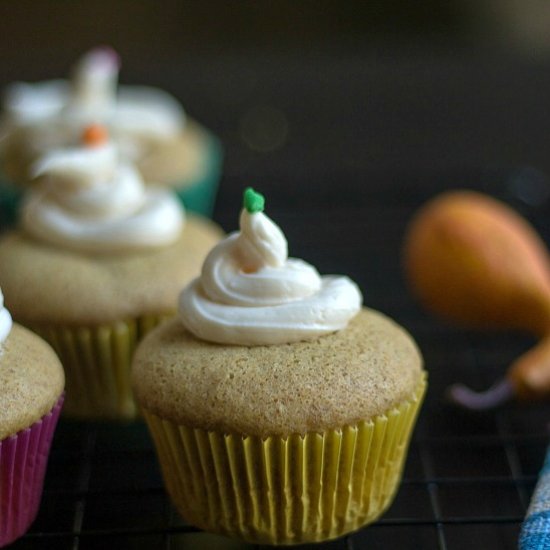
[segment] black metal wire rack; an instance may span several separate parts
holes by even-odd
[[[531,344],[528,338],[517,334],[480,334],[442,325],[422,312],[408,295],[399,266],[399,248],[407,219],[415,208],[434,191],[427,182],[411,191],[410,177],[403,188],[387,185],[358,194],[355,178],[344,178],[347,182],[336,187],[330,175],[316,181],[315,194],[306,186],[296,186],[292,180],[281,180],[264,190],[270,201],[270,215],[284,228],[295,255],[310,260],[322,272],[346,272],[364,288],[365,303],[391,315],[411,331],[423,351],[429,375],[429,390],[413,437],[400,489],[390,509],[374,524],[341,539],[314,547],[337,550],[380,549],[516,549],[518,533],[542,462],[547,441],[548,403],[510,404],[494,412],[470,414],[447,405],[443,390],[457,379],[481,390],[502,375],[507,364]],[[13,549],[91,550],[96,549],[259,548],[200,532],[180,519],[164,491],[152,444],[143,423],[120,425],[77,423],[62,419],[55,437],[40,514],[28,534],[14,544]],[[221,188],[216,217],[226,229],[234,229],[242,177],[227,177]],[[527,207],[507,185],[511,175],[492,174],[501,195],[522,209],[535,223],[545,217],[544,206]],[[483,173],[468,180],[485,182]]]

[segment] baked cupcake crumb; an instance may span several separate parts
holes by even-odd
[[[385,413],[399,403],[410,398],[422,379],[422,359],[414,342],[404,330],[384,315],[365,308],[351,321],[346,329],[313,340],[289,344],[251,347],[213,344],[197,339],[176,319],[151,332],[141,344],[134,360],[133,373],[134,390],[140,403],[153,413],[177,423],[207,430],[260,436],[279,435],[331,429]]]

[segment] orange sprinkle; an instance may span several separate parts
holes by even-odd
[[[99,124],[93,124],[86,127],[83,133],[82,139],[85,145],[89,147],[96,147],[102,145],[107,142],[108,138],[108,134],[106,128]]]

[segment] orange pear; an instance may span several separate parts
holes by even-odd
[[[405,268],[414,292],[428,309],[452,321],[471,327],[524,329],[539,335],[550,334],[550,258],[544,243],[529,223],[506,205],[485,195],[470,191],[456,191],[442,194],[423,207],[414,218],[408,230],[404,252]]]
[[[494,406],[514,395],[523,398],[550,397],[550,257],[544,243],[531,225],[511,208],[488,196],[472,191],[452,191],[438,196],[418,211],[408,228],[404,249],[404,266],[413,291],[426,308],[448,320],[473,328],[522,329],[541,337],[540,343],[512,364],[505,379],[483,394],[477,394],[462,386],[452,387],[453,399],[470,408],[482,409]]]

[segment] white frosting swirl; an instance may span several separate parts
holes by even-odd
[[[240,219],[241,231],[232,234],[213,248],[203,264],[201,277],[194,280],[181,292],[179,300],[179,314],[186,328],[199,338],[217,343],[247,345],[281,344],[310,339],[344,328],[361,307],[362,297],[358,288],[349,278],[340,276],[320,276],[316,269],[302,260],[287,258],[287,242],[279,227],[261,212],[251,214],[243,209]]]
[[[158,89],[144,86],[118,86],[119,59],[116,53],[108,48],[97,48],[84,55],[76,65],[70,82],[63,80],[53,80],[34,84],[16,83],[9,86],[5,94],[4,105],[8,133],[10,128],[25,127],[30,130],[26,136],[28,144],[36,153],[42,154],[63,143],[71,143],[84,126],[93,123],[99,123],[107,127],[113,139],[118,145],[123,156],[134,161],[152,144],[171,140],[181,132],[185,124],[185,114],[179,102],[171,95]]]
[[[15,82],[8,86],[4,94],[4,110],[9,123],[16,125],[24,125],[36,123],[40,123],[58,114],[66,103],[69,94],[68,83],[63,80],[52,80],[44,82],[32,84],[21,82]]]
[[[3,343],[9,334],[11,330],[13,324],[11,316],[9,312],[4,305],[4,301],[2,293],[0,289],[0,343]]]
[[[21,221],[24,229],[36,238],[58,245],[84,251],[104,252],[127,249],[158,247],[169,244],[178,238],[183,227],[184,215],[178,200],[167,191],[146,189],[140,176],[132,166],[118,161],[116,148],[110,143],[101,146],[53,151],[35,163],[33,172],[40,182],[28,194],[23,205]]]

